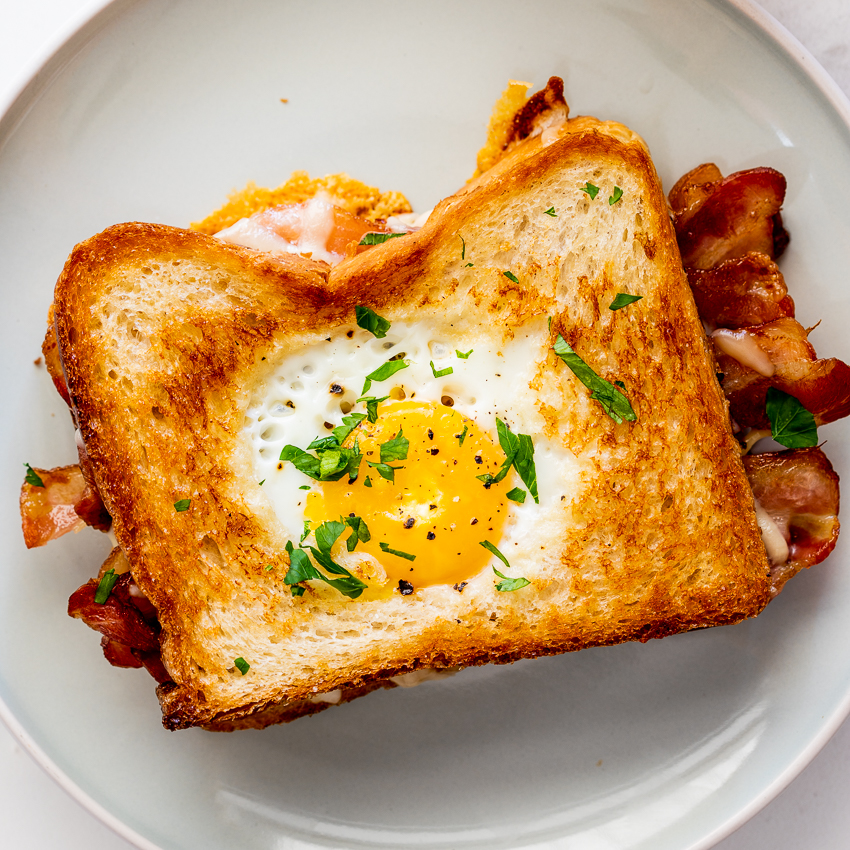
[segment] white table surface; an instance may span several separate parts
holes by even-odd
[[[850,785],[850,720],[843,725],[812,763],[781,795],[735,833],[717,845],[716,850],[847,850],[850,846],[850,808],[847,789]],[[129,850],[130,845],[99,822],[62,791],[30,758],[0,722],[0,845],[17,850]],[[0,28],[0,100],[23,81],[21,76],[66,27],[92,4],[92,0],[0,0],[3,24]],[[761,0],[761,5],[802,42],[850,97],[850,0]]]

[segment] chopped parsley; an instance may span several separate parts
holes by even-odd
[[[605,412],[618,424],[624,421],[635,421],[637,417],[627,397],[615,386],[601,377],[577,355],[568,343],[559,334],[554,345],[555,352],[591,392],[591,398],[598,401],[602,406]]]
[[[370,396],[361,396],[357,401],[366,403],[368,421],[373,424],[377,422],[377,416],[378,404],[387,400],[389,396],[378,398]]]
[[[488,473],[476,477],[484,483],[486,487],[503,480],[512,466],[514,467],[536,503],[539,503],[537,484],[536,468],[533,457],[534,453],[533,443],[530,436],[522,434],[514,434],[506,424],[497,417],[497,429],[500,445],[505,453],[506,458],[501,467],[495,476]]]
[[[465,258],[465,241],[462,236],[461,237],[459,233],[458,235],[461,240],[462,244],[462,252],[461,259],[464,260]]]
[[[174,508],[176,512],[184,512],[188,510],[191,504],[191,499],[183,499],[175,502],[174,504]]]
[[[273,565],[271,564],[269,564],[264,567],[264,571],[268,572],[273,570]]]
[[[25,478],[25,482],[31,486],[45,488],[45,485],[42,479],[28,463],[23,463],[27,469],[27,472]]]
[[[307,491],[311,490],[311,487],[308,485],[302,485],[297,489]]]
[[[465,422],[463,429],[461,433],[454,436],[459,440],[459,446],[462,446],[468,432],[468,426]]]
[[[258,486],[262,486],[264,483],[266,479],[262,479],[258,484]]]
[[[336,481],[346,475],[353,481],[357,479],[362,458],[357,438],[352,448],[344,447],[342,444],[362,420],[366,418],[365,414],[356,413],[343,417],[343,425],[335,427],[331,435],[313,440],[305,450],[290,444],[285,446],[281,452],[279,460],[290,462],[300,471],[312,479],[320,481]]]
[[[391,325],[389,321],[379,315],[368,307],[361,305],[356,305],[355,310],[356,322],[358,326],[370,332],[377,338],[384,338]]]
[[[557,214],[555,210],[554,206],[553,206],[543,212],[543,213],[552,217],[557,217]]]
[[[107,600],[119,578],[115,573],[114,569],[111,568],[104,573],[97,586],[94,598],[95,603],[103,605]]]
[[[359,246],[369,246],[383,243],[393,238],[404,236],[407,233],[392,233],[370,232],[364,235],[359,243]]]
[[[377,382],[381,382],[386,380],[399,371],[405,368],[409,365],[408,361],[402,359],[398,360],[390,360],[385,363],[366,376],[364,386],[362,392],[365,395],[369,390],[373,381]]]
[[[436,378],[444,377],[453,373],[453,367],[448,367],[440,370],[436,370],[433,360],[430,363],[433,375]]]
[[[530,581],[523,577],[517,578],[509,578],[494,567],[493,568],[494,573],[502,580],[496,584],[496,590],[502,592],[509,592],[517,590],[530,584]],[[508,561],[495,545],[486,540],[480,541],[480,545],[486,549],[502,561],[506,567],[510,569],[510,565]]]
[[[409,446],[409,440],[403,436],[403,431],[400,427],[398,432],[394,438],[380,445],[380,460],[382,464],[386,464],[391,461],[403,460],[407,459]]]
[[[350,552],[354,551],[358,542],[367,542],[371,539],[371,535],[367,525],[363,519],[359,516],[345,517],[345,525],[352,529],[352,533],[346,541],[347,549]]]
[[[584,187],[581,187],[580,191],[586,193],[591,199],[595,199],[599,191],[599,187],[587,182]]]
[[[373,462],[367,460],[367,464],[373,468],[384,479],[394,483],[394,472],[397,470],[405,468],[400,466],[395,467],[391,466],[384,462]],[[370,484],[366,486],[371,486],[371,482]]]
[[[381,541],[379,545],[382,551],[410,561],[415,561],[416,556],[402,551],[390,548],[385,542]]]
[[[623,190],[619,187],[615,186],[612,196],[610,196],[608,200],[609,206],[614,204],[618,202],[622,198],[623,194]]]
[[[373,487],[372,486],[371,478],[367,475],[364,480],[364,486],[369,488]]]
[[[503,271],[502,274],[507,278],[513,282],[519,284],[518,278],[510,271]]]
[[[299,544],[303,544],[304,540],[309,536],[311,528],[311,520],[305,520],[304,523],[302,533],[300,537]]]
[[[468,359],[473,352],[473,349],[471,349],[467,352],[462,352],[456,349],[455,352],[459,359]]]
[[[511,490],[506,494],[506,498],[520,504],[524,503],[527,495],[526,491],[525,491],[520,488],[516,487]]]
[[[818,441],[817,428],[814,417],[797,398],[774,387],[770,387],[767,392],[766,401],[766,411],[771,427],[771,434],[774,440],[789,448],[815,447]]]
[[[250,668],[249,664],[243,657],[239,657],[234,660],[234,665],[244,677]]]
[[[352,600],[360,596],[367,585],[333,560],[330,554],[333,545],[346,528],[346,523],[341,521],[331,521],[320,524],[316,531],[316,547],[308,546],[309,550],[318,565],[339,578],[329,578],[315,567],[305,549],[295,548],[289,540],[285,547],[290,559],[290,566],[284,580],[286,584],[292,586],[293,597],[303,595],[304,589],[296,586],[305,580],[322,580]]]
[[[620,292],[615,297],[609,306],[610,311],[615,311],[627,306],[637,301],[641,300],[643,296],[632,295]]]

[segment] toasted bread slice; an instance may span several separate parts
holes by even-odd
[[[515,660],[736,622],[757,614],[769,599],[768,566],[737,444],[680,260],[657,175],[642,140],[622,126],[583,117],[521,144],[459,193],[440,203],[422,230],[377,246],[333,268],[295,256],[277,257],[223,243],[203,234],[150,224],[118,224],[75,248],[56,286],[55,324],[69,391],[95,477],[136,582],[160,612],[162,659],[174,682],[158,689],[167,728],[263,726],[327,706],[329,701],[363,694],[403,672]],[[541,475],[540,514],[530,533],[510,544],[508,569],[495,558],[460,588],[441,583],[349,599],[319,581],[305,582],[300,597],[285,582],[288,543],[298,543],[292,517],[279,516],[259,481],[244,424],[249,406],[288,355],[355,332],[357,305],[366,305],[392,323],[428,322],[436,338],[473,340],[505,351],[520,336],[527,340],[529,380],[496,411],[508,419],[514,403],[544,465],[543,444],[569,461],[570,481],[546,496]],[[616,422],[552,348],[560,337],[601,376],[620,383],[637,417]],[[499,591],[492,566],[530,582],[513,592]],[[618,292],[642,296],[627,309],[609,309]]]

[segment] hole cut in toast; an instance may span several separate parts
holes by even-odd
[[[88,460],[133,579],[157,610],[163,663],[171,678],[158,691],[167,728],[234,729],[287,721],[379,688],[487,662],[500,663],[737,622],[757,614],[769,599],[768,565],[739,451],[681,262],[658,177],[642,140],[622,125],[580,117],[526,142],[436,208],[420,230],[387,240],[332,267],[297,255],[274,256],[186,230],[141,223],[116,225],[75,248],[56,286],[55,324],[68,390]]]

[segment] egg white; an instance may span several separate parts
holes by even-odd
[[[497,335],[481,332],[474,336],[453,334],[451,326],[437,328],[432,321],[394,322],[383,340],[358,327],[346,326],[335,330],[329,340],[313,344],[285,357],[252,395],[243,432],[252,449],[255,473],[289,537],[297,540],[302,531],[307,491],[299,487],[322,487],[288,463],[280,463],[280,452],[288,443],[305,449],[314,438],[327,436],[349,411],[365,412],[365,404],[356,402],[363,394],[365,376],[399,353],[410,365],[383,382],[374,382],[366,394],[381,397],[403,390],[405,398],[439,403],[451,399],[454,409],[474,421],[498,445],[496,418],[504,420],[515,433],[525,433],[532,437],[538,481],[539,505],[529,495],[524,504],[512,504],[501,540],[493,542],[517,564],[539,560],[540,541],[550,538],[563,521],[559,514],[579,485],[579,463],[570,451],[543,436],[538,394],[532,385],[540,363],[545,360],[549,341],[545,317],[514,330],[511,341],[500,342]],[[431,363],[436,371],[452,367],[452,374],[435,378]],[[466,360],[457,355],[473,349]],[[513,472],[514,486],[523,484]],[[391,400],[379,405],[379,414]]]

